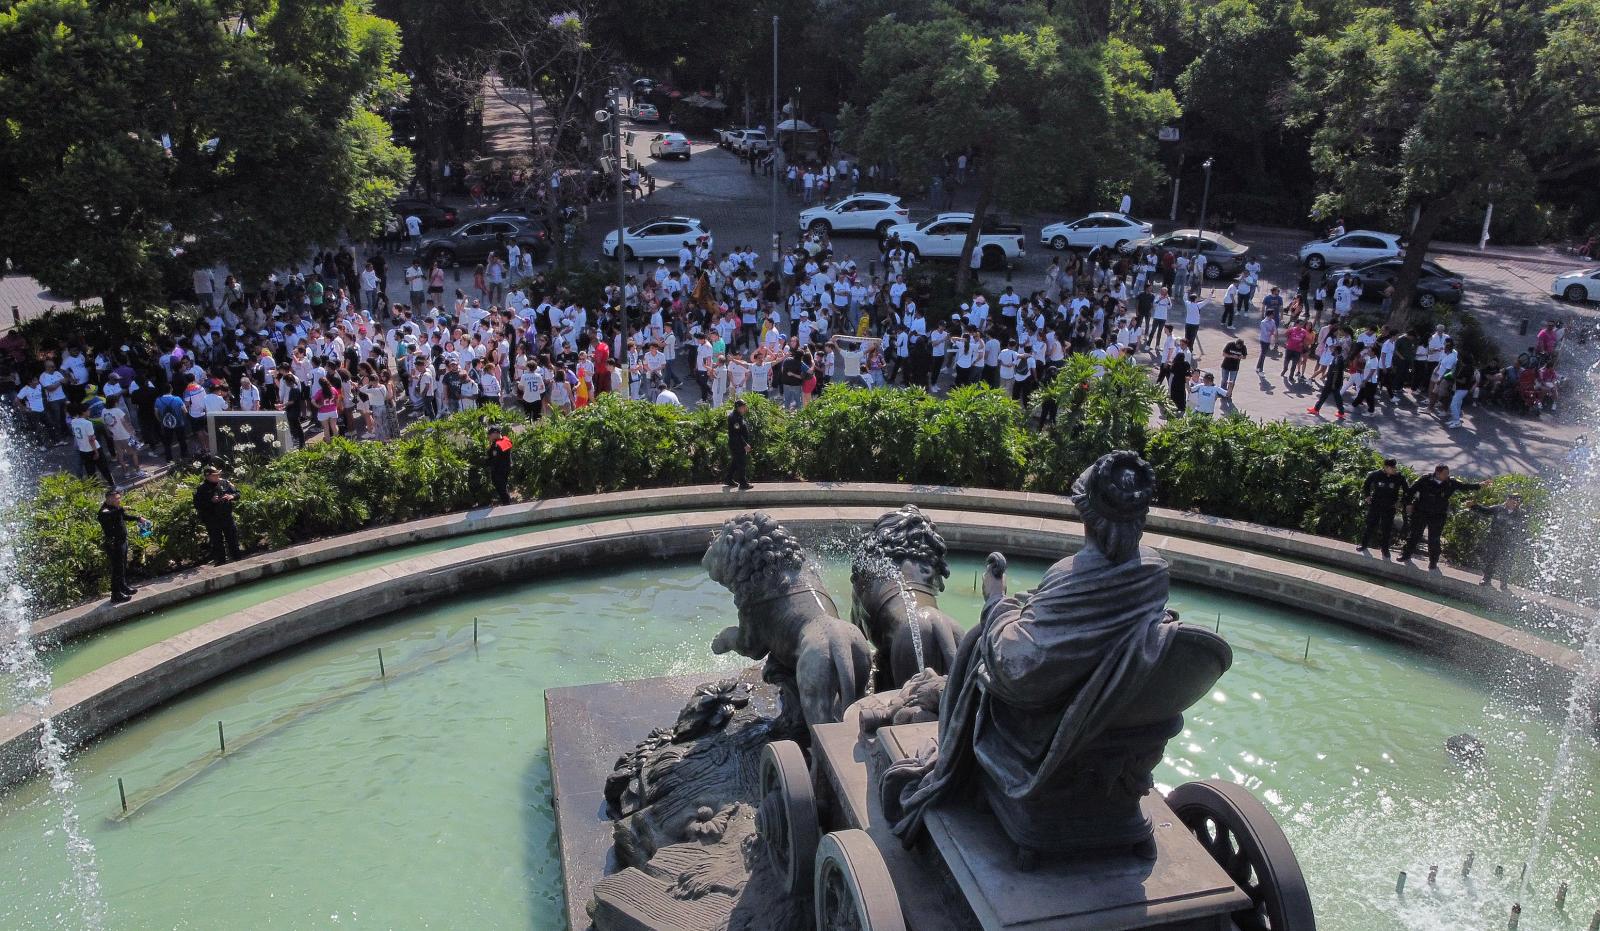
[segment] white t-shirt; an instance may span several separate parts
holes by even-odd
[[[24,385],[18,392],[17,397],[27,405],[27,409],[34,413],[44,413],[44,393],[42,388],[32,385]]]
[[[132,435],[128,427],[128,413],[119,407],[108,406],[102,415],[102,420],[113,437],[120,442],[125,442],[131,439]]]
[[[69,426],[77,449],[81,453],[87,453],[95,451],[99,446],[93,423],[82,416],[71,419]]]
[[[1200,413],[1210,415],[1214,413],[1217,399],[1225,394],[1224,390],[1219,385],[1190,385],[1189,391],[1194,397],[1194,409]]]

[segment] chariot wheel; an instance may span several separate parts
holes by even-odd
[[[790,895],[804,895],[810,880],[819,840],[820,828],[815,797],[806,761],[798,744],[788,740],[769,743],[763,750],[760,774],[761,798],[757,826],[769,860]]]
[[[1171,809],[1214,859],[1251,900],[1252,905],[1230,916],[1239,931],[1315,931],[1316,923],[1303,874],[1288,841],[1269,811],[1248,791],[1231,783],[1213,779],[1181,784],[1166,797]]]
[[[816,858],[813,892],[816,923],[816,931],[906,931],[906,925],[892,879],[878,849],[868,834],[861,830],[852,829],[830,833],[823,837]]]

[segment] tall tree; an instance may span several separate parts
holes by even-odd
[[[343,230],[363,235],[376,230],[408,170],[406,154],[390,143],[388,126],[372,110],[402,95],[405,83],[390,67],[400,45],[397,26],[370,14],[362,0],[314,0],[280,4],[272,0],[18,0],[0,11],[0,239],[13,257],[53,288],[100,295],[113,325],[120,326],[123,311],[158,298],[163,272],[175,262],[190,269],[225,260],[248,280],[303,257],[313,244],[334,242]]]
[[[870,102],[845,114],[848,142],[864,158],[894,163],[903,179],[923,184],[942,171],[944,157],[967,151],[975,157],[977,203],[959,263],[957,287],[966,288],[971,253],[993,205],[1102,201],[1130,185],[1148,185],[1158,173],[1151,159],[1156,126],[1175,115],[1176,105],[1170,93],[1148,91],[1149,69],[1134,48],[1119,42],[1070,46],[1052,25],[1018,26],[1019,5],[996,4],[986,18],[1004,32],[983,33],[970,18],[946,8],[942,16],[918,22],[886,17],[868,30],[860,86],[873,92]]]
[[[1312,160],[1325,185],[1314,210],[1322,218],[1348,212],[1380,215],[1410,231],[1406,258],[1396,279],[1390,322],[1399,327],[1408,323],[1421,262],[1441,224],[1462,207],[1600,170],[1600,0],[1414,0],[1388,8],[1364,8],[1336,35],[1309,38],[1296,61],[1295,121],[1314,128]]]

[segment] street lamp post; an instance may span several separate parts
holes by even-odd
[[[622,159],[623,145],[621,117],[621,83],[619,79],[610,100],[611,124],[613,139],[613,166],[617,207],[618,237],[614,254],[617,263],[618,309],[621,324],[619,346],[622,351],[619,360],[624,374],[623,383],[626,391],[631,373],[628,367],[626,353],[627,341],[631,333],[626,298],[626,255],[625,194]]]
[[[1194,247],[1197,255],[1203,247],[1209,189],[1213,159],[1208,157],[1202,164],[1204,171],[1204,182],[1198,229]]]
[[[774,275],[779,272],[781,259],[781,244],[778,207],[779,173],[779,155],[782,149],[778,144],[779,89],[778,78],[779,17],[775,14],[772,19],[772,104],[771,121],[769,129],[771,169],[770,204],[771,208],[771,257]]]

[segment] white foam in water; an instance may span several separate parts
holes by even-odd
[[[36,709],[42,720],[42,737],[36,756],[40,772],[49,780],[50,796],[59,818],[59,837],[53,830],[40,840],[42,845],[62,844],[72,874],[60,891],[61,900],[48,909],[58,927],[98,931],[104,927],[105,910],[95,848],[81,828],[74,798],[77,789],[68,764],[68,752],[48,714],[51,680],[30,639],[29,597],[20,583],[17,570],[16,529],[6,523],[24,493],[15,480],[18,470],[15,439],[10,422],[0,415],[0,474],[11,478],[0,482],[0,641],[0,683],[13,705]]]

